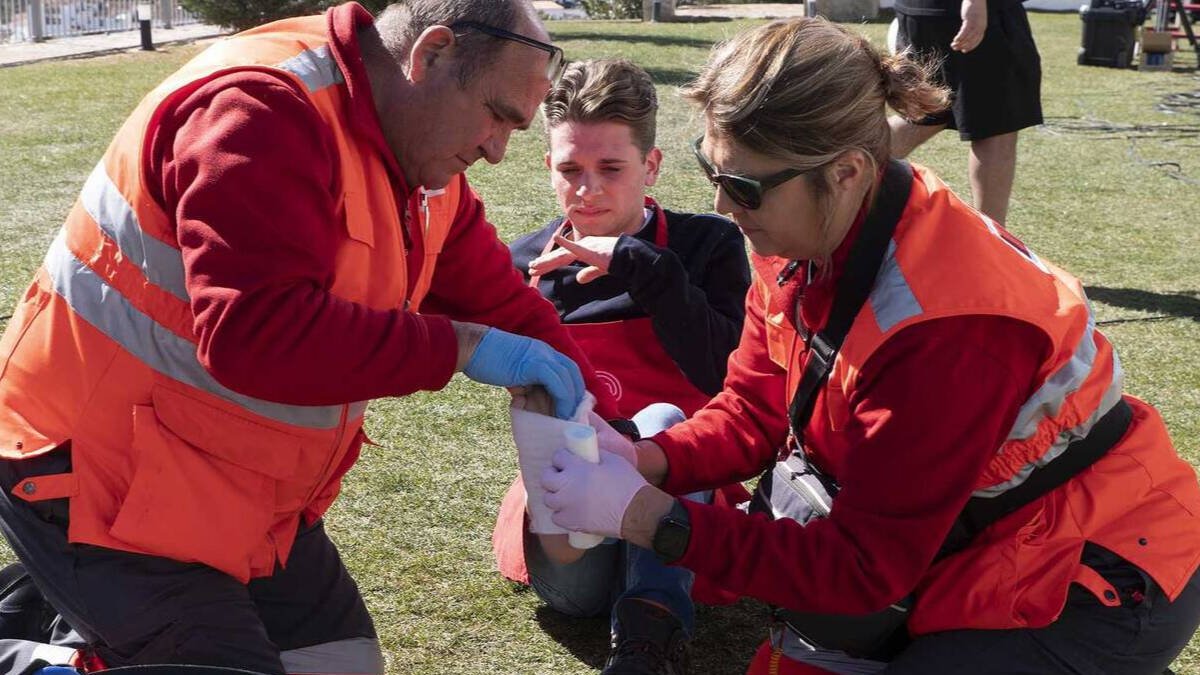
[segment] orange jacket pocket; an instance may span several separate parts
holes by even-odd
[[[270,460],[256,459],[236,442],[200,447],[169,427],[152,406],[135,406],[133,444],[135,464],[133,478],[109,534],[147,553],[190,562],[202,562],[244,580],[249,578],[250,560],[271,544],[268,535],[274,519],[277,475],[285,472],[279,457],[298,451],[298,438],[287,444],[282,438],[259,434],[241,439],[241,445],[257,445],[260,458],[276,457]],[[239,430],[226,428],[221,436],[227,439],[237,435]]]

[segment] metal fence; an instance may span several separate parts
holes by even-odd
[[[0,43],[8,43],[121,31],[138,30],[136,9],[140,0],[0,0]],[[199,19],[179,6],[177,0],[152,0],[153,27],[164,28],[199,23]]]

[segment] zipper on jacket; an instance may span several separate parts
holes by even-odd
[[[420,193],[421,226],[422,240],[423,244],[427,245],[429,230],[429,207],[428,202],[429,194],[426,190],[422,189]]]
[[[802,262],[800,259],[794,259],[787,264],[778,274],[776,278],[776,282],[779,287],[784,286],[789,279],[795,274]]]
[[[328,481],[329,472],[343,440],[348,423],[349,404],[343,404],[341,408],[341,416],[335,441],[327,457],[324,465],[316,480],[310,489],[301,507],[301,514],[312,502],[316,494]]]
[[[420,205],[422,220],[422,242],[427,252],[428,248],[428,239],[430,228],[429,197],[441,196],[446,192],[445,188],[430,190],[421,187],[420,196]]]

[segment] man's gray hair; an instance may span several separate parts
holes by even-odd
[[[523,0],[402,0],[388,6],[378,17],[376,24],[384,45],[394,58],[405,60],[414,41],[427,28],[437,25],[450,26],[459,21],[473,21],[517,33],[525,11],[519,4]],[[487,64],[494,62],[499,52],[506,45],[504,41],[475,30],[456,31],[460,55],[457,74],[460,84],[464,86]]]

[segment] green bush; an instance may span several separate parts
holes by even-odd
[[[239,31],[284,18],[320,13],[329,7],[340,3],[340,0],[180,0],[181,6],[207,23],[228,27]],[[360,0],[365,7],[373,12],[377,12],[388,4],[388,0]]]
[[[582,0],[581,5],[591,19],[642,19],[642,0]]]

